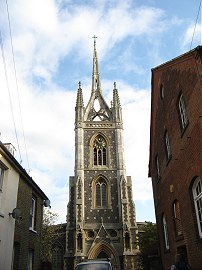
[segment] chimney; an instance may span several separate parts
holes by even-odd
[[[10,153],[14,156],[16,150],[14,146],[10,143],[4,143],[4,145]]]

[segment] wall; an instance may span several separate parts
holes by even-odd
[[[152,72],[152,101],[150,154],[150,172],[152,179],[157,225],[160,242],[161,253],[164,269],[168,270],[175,259],[175,254],[181,250],[186,250],[188,260],[193,269],[197,270],[201,269],[202,241],[199,237],[197,229],[195,210],[193,206],[193,199],[191,190],[194,177],[198,176],[202,177],[201,153],[202,144],[201,140],[202,136],[202,123],[201,125],[202,107],[201,74],[201,57],[202,53],[201,49],[196,49],[191,52],[165,64],[156,68]],[[180,93],[183,93],[189,122],[185,130],[181,130],[178,106],[178,100]],[[173,213],[173,204],[176,199],[179,202],[181,215],[180,221],[182,225],[182,234],[179,238],[175,232],[175,221]],[[164,138],[165,130],[168,130],[172,154],[171,160],[167,160],[166,156]],[[162,219],[163,212],[166,216],[166,220],[168,229],[169,249],[165,249]],[[161,176],[160,181],[157,179],[156,154],[159,158],[160,172]],[[161,83],[164,87],[164,98],[161,98]]]
[[[18,196],[17,205],[21,210],[22,216],[22,221],[16,224],[15,233],[15,240],[14,238],[15,244],[19,244],[19,259],[16,263],[15,270],[20,264],[20,270],[27,270],[28,250],[30,249],[34,250],[34,269],[40,269],[40,255],[41,235],[41,231],[43,212],[43,200],[32,186],[30,181],[30,185],[25,179],[21,177],[20,179]],[[36,230],[29,230],[30,214],[31,202],[32,198],[32,194],[35,196],[37,204],[36,205]]]
[[[13,244],[15,221],[12,216],[9,216],[9,212],[10,214],[16,206],[17,199],[17,195],[19,179],[19,174],[10,164],[4,157],[2,152],[0,155],[0,161],[8,168],[5,172],[4,175],[2,191],[0,191],[0,262],[0,270],[10,270],[11,268],[12,260]]]

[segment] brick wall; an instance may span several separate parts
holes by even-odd
[[[201,80],[202,68],[201,63],[202,49],[200,48],[173,60],[152,70],[152,105],[150,139],[150,174],[152,178],[153,189],[158,231],[160,242],[161,253],[164,269],[169,269],[174,261],[175,254],[181,250],[186,251],[188,260],[193,269],[197,270],[201,269],[202,241],[199,237],[197,226],[192,194],[191,190],[194,178],[199,175],[202,179],[202,164],[201,160],[202,146],[202,93]],[[182,132],[178,107],[179,94],[183,93],[188,119],[188,124],[185,130]],[[176,236],[173,209],[173,204],[175,200],[179,201],[183,236]],[[162,216],[164,212],[168,228],[169,250],[165,249],[162,221]],[[172,158],[168,161],[166,157],[164,135],[166,130],[168,131],[172,154]],[[156,156],[158,154],[161,178],[160,181],[157,181]],[[161,98],[161,84],[164,88],[164,98]]]
[[[21,210],[22,220],[20,221],[16,221],[15,236],[15,242],[19,248],[19,259],[18,257],[19,265],[19,269],[16,262],[15,269],[26,270],[27,268],[28,253],[29,249],[34,250],[34,270],[40,269],[40,251],[41,231],[43,211],[43,200],[39,194],[38,194],[37,190],[33,188],[33,186],[26,181],[21,176],[19,185],[18,194],[17,207]],[[36,231],[29,230],[30,216],[30,209],[31,205],[32,195],[34,195],[36,199]]]

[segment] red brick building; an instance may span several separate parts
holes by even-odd
[[[150,150],[149,175],[152,179],[153,190],[157,224],[157,228],[160,241],[160,247],[162,262],[165,270],[169,270],[175,259],[175,254],[182,253],[191,266],[193,270],[202,270],[201,260],[202,254],[202,46],[198,47],[170,61],[152,69],[151,121],[150,134]]]

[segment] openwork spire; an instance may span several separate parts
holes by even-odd
[[[98,60],[96,46],[96,36],[94,36],[94,43],[93,62],[92,83],[92,90],[90,99],[84,111],[84,121],[108,121],[112,120],[112,112],[109,108],[103,96],[102,97],[101,84],[100,77]]]

